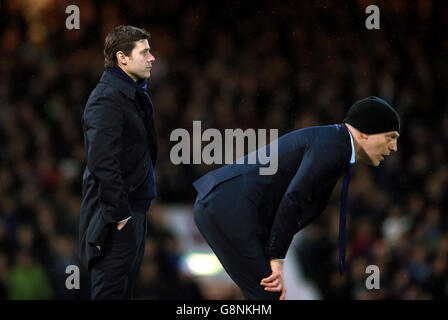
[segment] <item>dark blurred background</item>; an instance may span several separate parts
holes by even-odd
[[[448,8],[443,0],[395,1],[188,1],[173,0],[150,1],[132,0],[102,1],[10,0],[1,2],[0,39],[0,299],[88,299],[88,275],[82,269],[81,290],[66,290],[66,265],[80,265],[76,255],[77,232],[81,198],[81,179],[86,160],[80,119],[87,99],[103,72],[103,45],[105,36],[118,24],[129,24],[144,28],[151,33],[150,45],[156,58],[150,81],[159,141],[159,155],[156,168],[158,197],[149,212],[149,235],[136,298],[147,299],[241,299],[237,289],[218,290],[202,285],[199,278],[184,271],[181,265],[182,248],[177,233],[166,221],[172,206],[181,205],[191,209],[195,195],[191,182],[214,167],[203,165],[173,165],[170,161],[170,133],[178,127],[192,131],[192,120],[202,120],[202,128],[277,128],[280,135],[295,129],[341,122],[354,100],[375,94],[392,104],[401,115],[402,129],[397,152],[375,169],[357,164],[349,191],[349,225],[347,271],[340,277],[337,268],[339,195],[340,183],[336,188],[328,208],[316,222],[304,230],[298,245],[291,248],[303,278],[314,285],[320,299],[446,299],[448,295],[448,197],[448,177],[447,154],[448,129],[447,90]],[[379,265],[381,272],[381,290],[365,289],[366,265]],[[380,7],[381,30],[367,30],[365,7],[374,3]],[[65,8],[73,3],[80,8],[80,30],[67,30]]]

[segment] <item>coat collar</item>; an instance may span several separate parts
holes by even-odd
[[[106,70],[107,71],[104,71],[100,80],[100,83],[104,83],[109,85],[117,89],[130,98],[130,99],[135,100],[136,94],[136,89],[132,84],[128,83],[117,77],[116,77]]]

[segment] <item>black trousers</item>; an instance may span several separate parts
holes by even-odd
[[[109,233],[105,241],[104,247],[100,255],[94,263],[91,270],[91,299],[100,300],[133,299],[134,288],[143,258],[147,231],[147,221],[146,212],[132,212],[132,216],[121,230],[117,230],[115,226]]]
[[[204,199],[197,198],[194,207],[194,215],[195,223],[228,274],[240,289],[247,300],[278,300],[281,293],[264,291],[264,287],[260,285],[261,280],[271,274],[270,258],[264,254],[264,242],[252,237],[245,237],[251,233],[250,228],[256,229],[255,225],[248,226],[238,220],[241,215],[248,214],[248,210],[256,210],[251,202],[239,197],[242,180],[238,178],[233,180],[220,185]],[[228,217],[228,224],[217,218],[218,215]]]

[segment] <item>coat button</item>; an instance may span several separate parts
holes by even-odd
[[[135,189],[135,188],[132,184],[129,188],[129,189],[132,193]]]
[[[144,164],[143,165],[143,166],[145,170],[148,166],[148,164],[146,163]]]

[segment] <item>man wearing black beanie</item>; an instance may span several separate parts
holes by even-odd
[[[321,214],[326,207],[330,196],[339,178],[344,176],[341,198],[340,228],[339,235],[339,269],[342,274],[345,265],[346,219],[348,186],[352,164],[362,162],[376,167],[384,158],[397,150],[397,141],[400,130],[400,121],[397,112],[384,100],[373,96],[358,101],[353,104],[342,123],[332,125],[312,127],[294,131],[284,135],[266,146],[256,151],[257,158],[272,152],[277,152],[278,158],[277,171],[270,175],[261,175],[259,169],[263,167],[262,163],[251,164],[246,154],[243,162],[238,161],[210,172],[193,183],[198,193],[194,208],[194,218],[198,228],[220,261],[226,271],[239,287],[246,299],[284,299],[286,292],[283,276],[283,262],[294,235],[305,227]]]
[[[397,141],[400,130],[400,121],[397,113],[386,101],[374,96],[369,97],[358,101],[353,104],[343,121],[350,131],[354,144],[354,148],[356,152],[356,158],[361,162],[367,163],[374,166],[378,166],[385,156],[389,156],[391,152],[397,150]]]

